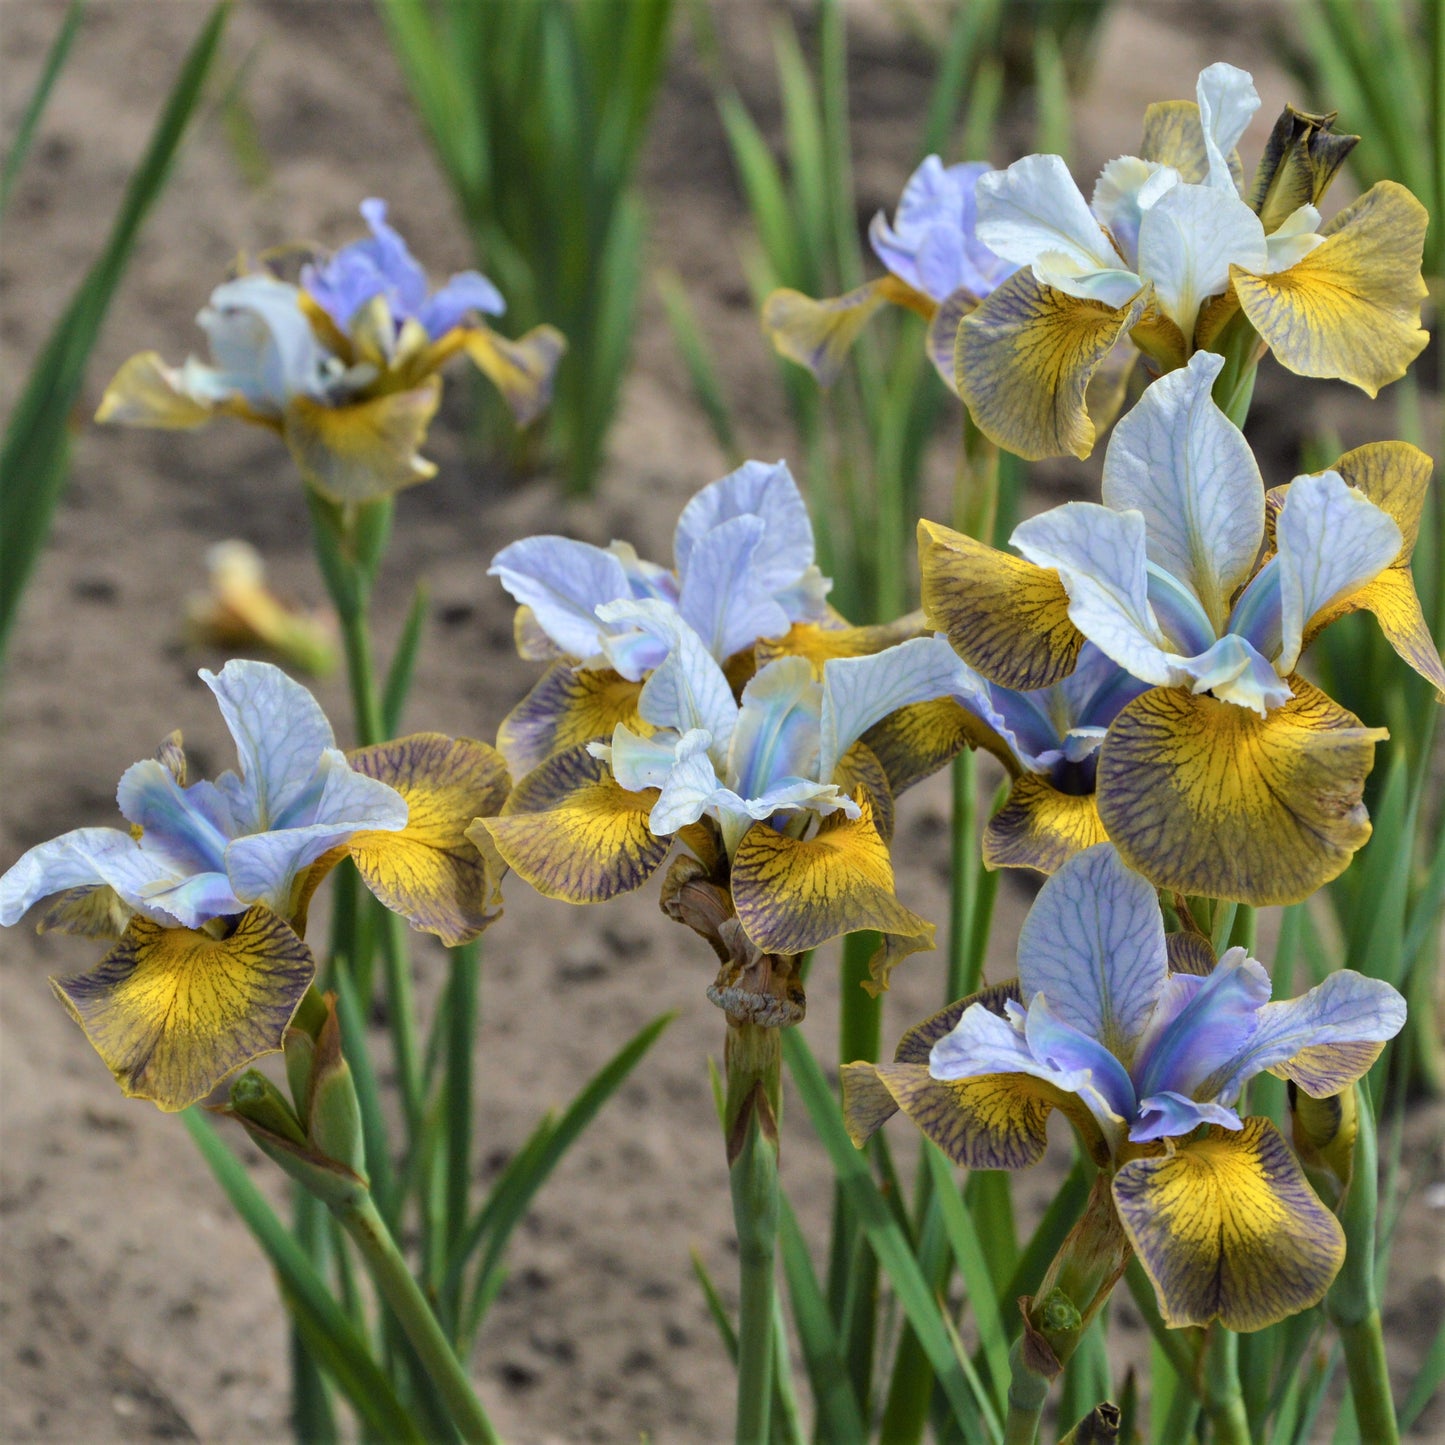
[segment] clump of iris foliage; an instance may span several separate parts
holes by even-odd
[[[1254,380],[1265,353],[1296,376],[1405,389],[1420,350],[1425,207],[1388,174],[1332,215],[1325,194],[1357,143],[1327,115],[1286,108],[1252,168],[1237,150],[1260,103],[1249,74],[1221,62],[1201,72],[1194,97],[1149,106],[1137,154],[1111,159],[1086,196],[1054,152],[993,168],[982,155],[1001,72],[986,52],[998,6],[953,24],[929,121],[937,146],[954,130],[964,78],[980,88],[963,162],[927,155],[867,235],[883,273],[868,280],[851,230],[841,14],[823,7],[821,102],[791,31],[777,32],[794,164],[791,203],[736,94],[714,79],[769,259],[755,264],[762,323],[783,362],[806,445],[806,490],[784,462],[744,461],[687,502],[667,561],[547,535],[504,546],[488,569],[517,603],[516,645],[539,673],[491,741],[401,731],[422,612],[382,673],[368,625],[397,491],[433,474],[421,451],[450,360],[465,352],[524,426],[563,396],[563,349],[586,338],[539,324],[510,339],[492,328],[520,270],[431,282],[376,198],[361,203],[368,235],[291,265],[241,263],[199,313],[210,360],[134,356],[105,390],[100,421],[191,429],[221,414],[272,430],[294,460],[345,645],[356,746],[343,751],[315,699],[275,665],[238,659],[203,677],[237,746],[236,768],[196,780],[177,732],[119,779],[120,827],[84,826],[32,847],[0,879],[0,920],[78,934],[104,955],[53,987],[125,1094],[177,1112],[277,1270],[293,1328],[297,1438],[334,1438],[339,1395],[370,1439],[497,1439],[467,1368],[516,1224],[562,1154],[667,1026],[652,1021],[472,1199],[479,936],[501,918],[503,876],[566,903],[600,905],[645,886],[712,951],[724,1043],[717,1101],[739,1251],[738,1314],[698,1270],[737,1373],[738,1442],[806,1439],[777,1277],[780,1266],[820,1440],[1035,1441],[1046,1419],[1064,1440],[1306,1441],[1342,1397],[1334,1439],[1396,1440],[1440,1381],[1440,1339],[1402,1401],[1392,1395],[1378,1304],[1399,1197],[1402,1100],[1429,1068],[1435,937],[1445,884],[1428,769],[1442,666],[1439,512],[1427,454],[1407,439],[1321,449],[1295,476],[1264,476],[1246,434]],[[920,861],[894,839],[899,795],[942,768],[953,769],[952,904],[945,947],[908,901]],[[780,1167],[785,1064],[837,1177],[825,1276],[789,1203]],[[917,522],[922,607],[906,612],[903,543],[928,413],[957,412],[959,482],[952,516]],[[1101,493],[1012,522],[1021,459],[1088,454],[1104,446]],[[1015,978],[983,979],[999,869],[1023,869],[1041,885],[1017,939]],[[1024,1239],[1009,1175],[1042,1159],[1055,1110],[1073,1127],[1073,1163]],[[651,92],[666,7],[651,10],[605,179],[616,204]],[[812,952],[841,937],[839,1091],[800,1030],[810,989],[833,987]],[[295,1221],[282,1224],[198,1105],[233,1120],[298,1185]],[[941,1011],[909,1028],[885,1059],[879,998],[898,967],[938,970]],[[417,1028],[407,929],[434,934],[450,952],[431,1036]],[[832,422],[860,427],[885,488],[824,490]],[[1110,1295],[1122,1283],[1153,1337],[1148,1380],[1109,1361]],[[1041,25],[1030,47],[1043,134],[1066,134],[1060,35]],[[530,43],[584,65],[573,8],[536,3],[485,23],[539,27]],[[733,430],[683,296],[668,303],[720,438]],[[390,1127],[363,1021],[384,998],[401,1100]],[[390,6],[394,34],[416,55],[461,14]],[[193,56],[167,125],[171,149],[218,34],[218,15]],[[333,923],[324,949],[306,939],[313,896],[329,882]],[[468,206],[483,220],[505,169],[468,175]],[[986,818],[978,806],[978,751],[1005,774]],[[596,457],[612,372],[574,458]],[[888,309],[907,317],[880,352],[865,332]],[[918,1139],[917,1178],[906,1188],[893,1148]],[[868,570],[835,587],[834,560],[867,554]],[[810,237],[845,263],[807,274]],[[818,399],[846,387],[861,411]]]

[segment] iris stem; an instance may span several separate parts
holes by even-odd
[[[1203,1407],[1211,1425],[1214,1445],[1251,1445],[1251,1435],[1239,1380],[1238,1335],[1216,1322],[1211,1328],[1205,1346]]]
[[[773,1395],[775,1286],[774,1263],[779,1212],[778,1125],[781,1108],[781,1037],[779,1029],[729,1019],[725,1051],[727,1089],[723,1120],[739,1258],[740,1282],[736,1431],[736,1445],[768,1445]]]
[[[428,1304],[399,1249],[372,1201],[367,1197],[358,1204],[337,1213],[341,1223],[360,1250],[379,1292],[393,1311],[432,1382],[436,1386],[461,1437],[469,1444],[494,1445],[499,1439],[475,1393],[463,1367]]]

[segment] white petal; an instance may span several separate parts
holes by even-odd
[[[1392,518],[1334,471],[1297,478],[1291,483],[1276,526],[1281,596],[1282,653],[1275,664],[1283,674],[1294,668],[1310,621],[1317,613],[1370,581],[1393,562],[1403,545],[1400,530]]]
[[[1143,283],[1138,275],[1126,269],[1115,267],[1104,269],[1081,265],[1064,252],[1050,251],[1042,254],[1032,265],[1034,277],[1040,283],[1081,299],[1094,300],[1116,309],[1128,303],[1139,291]]]
[[[1021,266],[1030,264],[1047,252],[1061,253],[1085,271],[1114,269],[1120,260],[1059,155],[1036,154],[1020,159],[1006,169],[985,174],[977,181],[978,236],[994,253]]]
[[[743,693],[738,722],[730,744],[727,773],[729,782],[743,797],[760,796],[780,778],[816,778],[819,762],[822,686],[815,680],[812,664],[804,657],[781,657],[766,665],[749,681]]]
[[[689,551],[677,608],[683,618],[698,634],[716,659],[724,660],[763,637],[777,637],[787,632],[791,619],[776,599],[767,577],[766,553],[769,546],[765,519],[757,514],[744,514],[722,522],[697,538]]]
[[[1101,172],[1096,182],[1091,203],[1094,214],[1110,233],[1128,262],[1136,265],[1139,224],[1143,214],[1165,191],[1180,181],[1179,172],[1172,167],[1131,156],[1123,156],[1109,162]]]
[[[1198,76],[1196,94],[1209,162],[1209,186],[1235,192],[1235,183],[1228,166],[1228,157],[1237,147],[1253,115],[1261,103],[1249,73],[1221,61],[1206,68]]]
[[[1252,571],[1264,534],[1265,493],[1256,461],[1242,433],[1212,401],[1211,389],[1225,359],[1207,352],[1196,352],[1187,366],[1169,373],[1147,388],[1137,404],[1117,423],[1104,460],[1102,493],[1104,503],[1113,510],[1138,509],[1145,517],[1147,558],[1193,590],[1217,632],[1221,628],[1231,595]]]
[[[1325,237],[1317,232],[1321,218],[1318,210],[1313,205],[1303,205],[1290,214],[1278,228],[1267,237],[1267,260],[1263,273],[1270,274],[1289,269],[1323,243]]]
[[[1139,234],[1139,273],[1154,284],[1160,307],[1177,323],[1187,342],[1193,337],[1199,309],[1205,299],[1223,293],[1229,285],[1231,263],[1256,273],[1267,262],[1267,247],[1262,222],[1231,188],[1226,191],[1209,186],[1182,184],[1172,187],[1142,215]]]
[[[1158,627],[1147,597],[1145,518],[1139,511],[1116,512],[1098,504],[1073,502],[1021,522],[1010,541],[1030,562],[1058,569],[1070,599],[1069,616],[1082,633],[1119,666],[1141,680],[1159,685],[1180,685],[1185,679],[1179,656],[1166,652],[1167,640]]]

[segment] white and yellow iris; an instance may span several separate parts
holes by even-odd
[[[1091,417],[1088,392],[1095,374],[1120,342],[1147,356],[1156,371],[1182,366],[1197,349],[1221,349],[1224,328],[1239,315],[1281,364],[1301,375],[1348,380],[1372,395],[1401,376],[1427,342],[1419,320],[1426,211],[1407,189],[1383,180],[1325,225],[1317,205],[1354,138],[1332,136],[1329,118],[1285,110],[1246,198],[1235,148],[1260,101],[1247,72],[1217,63],[1200,73],[1196,101],[1150,106],[1140,155],[1111,160],[1087,202],[1057,155],[1030,155],[977,184],[977,237],[1018,269],[959,323],[954,358],[957,387],[980,429],[999,445],[1026,458],[1089,453],[1107,416]]]
[[[504,861],[542,893],[576,903],[597,902],[640,886],[663,864],[675,836],[730,890],[731,904],[750,943],[765,954],[792,955],[857,929],[876,929],[886,937],[873,973],[880,987],[897,958],[932,944],[933,928],[897,901],[887,843],[893,801],[888,774],[862,737],[913,704],[952,695],[964,668],[940,639],[920,638],[865,656],[828,659],[818,674],[808,657],[781,656],[761,666],[736,701],[727,676],[700,636],[664,600],[648,598],[612,602],[597,609],[609,654],[647,648],[664,653],[639,692],[638,715],[647,733],[619,722],[606,743],[581,744],[552,757],[523,779],[498,817],[482,821]]]
[[[399,234],[387,224],[385,203],[372,199],[361,205],[372,235],[304,268],[297,286],[264,269],[247,271],[215,290],[196,320],[209,339],[210,364],[191,358],[173,369],[155,352],[138,353],[123,365],[101,399],[97,421],[186,430],[224,414],[267,427],[283,437],[307,484],[338,504],[370,502],[434,475],[436,467],[418,454],[440,399],[440,366],[463,350],[499,389],[521,426],[544,411],[566,342],[554,328],[541,325],[515,341],[502,337],[479,318],[505,309],[497,289],[477,272],[458,273],[434,293]]]
[[[0,924],[12,925],[37,902],[53,900],[40,925],[119,941],[93,972],[53,984],[127,1094],[151,1099],[166,1111],[185,1108],[256,1056],[279,1049],[285,1029],[314,975],[314,960],[302,937],[310,897],[331,866],[349,854],[373,893],[417,927],[455,945],[478,935],[499,912],[497,860],[464,836],[475,816],[500,808],[509,782],[496,750],[478,742],[423,733],[348,755],[336,750],[330,725],[310,693],[269,664],[233,660],[217,675],[202,671],[238,748],[239,770],[188,784],[178,737],[122,775],[117,797],[130,829],[82,828],[35,846],[0,877]]]
[[[1314,1099],[1337,1095],[1362,1077],[1405,1021],[1405,1002],[1389,984],[1345,969],[1295,1000],[1271,1002],[1269,975],[1243,949],[1233,949],[1200,972],[1169,971],[1170,950],[1154,890],[1105,843],[1074,856],[1046,882],[1019,934],[1018,981],[961,1001],[903,1036],[893,1064],[851,1063],[843,1068],[844,1110],[850,1132],[859,1146],[900,1107],[956,1162],[973,1169],[1020,1168],[1043,1157],[1047,1116],[1057,1107],[1073,1122],[1095,1161],[1112,1176],[1112,1198],[1125,1232],[1155,1287],[1166,1324],[1176,1327],[1221,1321],[1232,1330],[1257,1330],[1321,1300],[1344,1259],[1344,1237],[1335,1216],[1319,1202],[1276,1126],[1262,1117],[1242,1118],[1234,1107],[1249,1080],[1268,1069]]]
[[[1415,595],[1408,566],[1431,467],[1423,453],[1403,443],[1380,443],[1345,454],[1332,469],[1267,495],[1248,443],[1210,398],[1222,358],[1198,352],[1186,366],[1154,383],[1115,431],[1105,460],[1102,504],[1070,503],[1024,521],[1012,535],[1022,561],[924,523],[922,531],[925,606],[965,660],[994,684],[1047,686],[1072,673],[1085,639],[1147,688],[1112,718],[1100,749],[1095,787],[1099,819],[1128,862],[1162,888],[1259,904],[1296,902],[1342,871],[1370,833],[1360,794],[1382,731],[1366,728],[1295,672],[1302,649],[1327,622],[1358,607],[1375,611],[1399,655],[1445,694],[1445,673]]]

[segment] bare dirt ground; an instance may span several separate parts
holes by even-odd
[[[675,1009],[676,1021],[546,1189],[514,1244],[511,1277],[480,1342],[474,1370],[503,1435],[518,1442],[607,1440],[712,1441],[730,1436],[731,1372],[688,1268],[692,1248],[731,1291],[728,1191],[704,1060],[721,1049],[722,1019],[702,995],[713,968],[697,940],[662,919],[650,891],[595,912],[546,903],[511,879],[505,918],[488,934],[479,1063],[481,1173],[495,1172],[545,1109],[560,1105],[648,1017]],[[123,1098],[45,983],[94,961],[84,941],[14,930],[0,943],[3,1277],[0,1281],[0,1439],[91,1442],[164,1438],[256,1443],[287,1437],[285,1336],[268,1271],[175,1120]],[[27,600],[0,700],[0,865],[67,827],[113,822],[115,779],[172,727],[181,726],[203,774],[229,765],[229,743],[194,670],[223,660],[181,644],[184,599],[203,585],[205,547],[236,535],[261,548],[282,591],[319,602],[302,496],[286,458],[268,435],[232,424],[187,437],[84,427],[77,440],[73,480]],[[305,236],[336,245],[357,233],[356,202],[379,194],[434,275],[471,264],[466,243],[370,6],[318,2],[240,5],[227,38],[229,65],[252,58],[246,90],[270,174],[248,185],[214,113],[197,128],[120,292],[92,368],[89,402],[127,354],[151,346],[177,361],[199,342],[192,318],[234,252]],[[408,725],[488,738],[535,672],[512,654],[509,600],[484,574],[491,553],[519,535],[560,528],[595,541],[623,535],[661,557],[683,500],[726,469],[688,392],[657,299],[649,290],[607,474],[595,501],[565,505],[546,477],[522,485],[467,453],[462,387],[454,387],[428,447],[440,477],[403,495],[378,603],[378,636],[389,649],[418,576],[429,580],[433,608]],[[170,0],[96,0],[10,213],[0,265],[0,393],[10,400],[96,247],[183,52],[202,20],[201,7]],[[747,226],[706,88],[683,40],[664,90],[644,171],[655,256],[678,271],[719,354],[750,453],[773,459],[794,447],[742,275]],[[1146,101],[1192,94],[1195,71],[1220,57],[1252,68],[1266,100],[1249,155],[1290,87],[1269,64],[1253,10],[1122,4],[1110,17],[1078,129],[1080,174],[1133,146]],[[859,220],[893,201],[912,164],[926,64],[879,4],[852,10]],[[1445,1301],[1441,1211],[1427,1208],[1425,1187],[1442,1179],[1439,1114],[1419,1114],[1410,1127],[1407,1201],[1387,1306],[1401,1384],[1411,1379]],[[1326,419],[1351,443],[1389,434],[1391,410],[1273,374],[1261,388],[1253,439],[1287,478],[1302,436]],[[904,800],[897,849],[904,899],[934,920],[945,918],[946,788],[936,780]],[[62,9],[56,0],[5,0],[0,6],[3,128],[11,135]],[[723,32],[747,94],[775,121],[767,29],[777,5],[723,4]],[[795,1099],[785,1127],[785,1180],[805,1226],[822,1245],[829,1175]],[[884,1022],[887,1040],[941,1002],[940,961],[922,955],[901,971]],[[990,975],[1004,977],[1029,890],[1005,879]],[[809,1035],[829,1058],[837,1011],[823,959],[810,992]],[[344,738],[345,686],[335,677],[316,689]],[[419,945],[417,983],[429,1006],[442,957]],[[1082,486],[1089,473],[1071,465],[1040,469],[1047,490]],[[1047,1164],[1019,1187],[1038,1209],[1055,1177]],[[257,1181],[280,1199],[272,1170],[248,1154]],[[1445,1419],[1436,1407],[1419,1428],[1439,1439]]]

